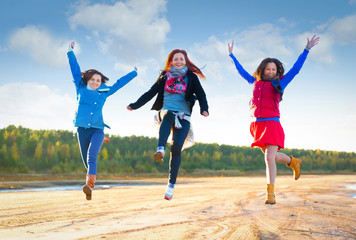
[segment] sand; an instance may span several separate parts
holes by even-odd
[[[298,181],[293,180],[291,176],[278,176],[276,184],[276,205],[265,205],[265,177],[222,177],[200,178],[179,178],[172,201],[163,200],[166,179],[155,179],[147,182],[156,182],[157,184],[134,186],[121,186],[108,189],[94,190],[93,200],[87,201],[81,191],[13,192],[0,192],[0,239],[141,239],[289,239],[356,239],[356,199],[351,197],[356,191],[344,187],[356,183],[356,175],[334,175],[308,176],[302,175]]]

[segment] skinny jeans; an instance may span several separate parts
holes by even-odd
[[[173,129],[172,143],[170,152],[171,156],[169,164],[169,183],[175,184],[180,166],[181,162],[181,151],[185,140],[189,131],[190,127],[190,122],[186,120],[179,119],[180,123],[182,127],[181,129],[177,129],[174,127],[175,123],[175,116],[172,111],[168,111],[166,115],[163,118],[159,131],[159,135],[158,146],[166,146],[168,138]]]
[[[97,157],[99,153],[104,137],[104,133],[103,129],[89,128],[78,127],[77,129],[79,146],[80,148],[82,158],[84,165],[87,170],[87,174],[89,174],[96,175],[97,171]]]

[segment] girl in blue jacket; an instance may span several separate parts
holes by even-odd
[[[101,73],[94,69],[90,69],[82,73],[74,53],[73,51],[75,43],[73,41],[69,46],[67,55],[68,57],[74,84],[76,89],[77,99],[77,109],[75,115],[74,123],[77,128],[78,140],[82,158],[84,165],[87,170],[86,183],[82,188],[87,200],[91,200],[92,196],[92,191],[95,185],[97,169],[97,157],[104,139],[104,127],[108,127],[103,120],[102,109],[107,98],[108,97],[113,94],[137,76],[137,68],[133,71],[121,78],[112,86],[108,86],[105,84],[109,79]]]

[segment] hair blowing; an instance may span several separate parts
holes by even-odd
[[[94,74],[97,74],[101,76],[101,83],[105,83],[110,79],[108,78],[100,72],[94,69],[90,69],[83,72],[82,71],[82,75],[84,83],[87,84],[87,82],[91,79]]]
[[[263,74],[265,69],[267,65],[267,64],[272,62],[276,64],[277,68],[277,76],[282,77],[284,74],[284,69],[283,65],[278,59],[272,58],[265,58],[260,64],[253,75],[253,77],[259,80],[263,79]]]
[[[166,60],[164,69],[162,70],[165,71],[169,71],[170,68],[172,63],[173,58],[175,54],[180,53],[184,55],[186,63],[187,68],[194,73],[199,76],[199,78],[203,79],[207,79],[206,78],[199,68],[194,64],[189,59],[185,50],[175,49],[169,54]]]

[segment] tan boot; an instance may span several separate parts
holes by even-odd
[[[271,205],[276,203],[275,199],[274,188],[274,184],[267,184],[267,191],[265,204],[271,204]]]
[[[302,160],[297,158],[295,158],[291,156],[290,155],[291,161],[292,162],[288,165],[287,163],[286,166],[288,167],[292,169],[293,169],[294,175],[294,179],[297,180],[299,179],[301,173],[300,168],[302,165]]]
[[[88,174],[86,177],[86,183],[83,187],[83,191],[86,195],[86,199],[89,200],[93,199],[92,198],[92,191],[94,188],[96,180],[96,175]]]

